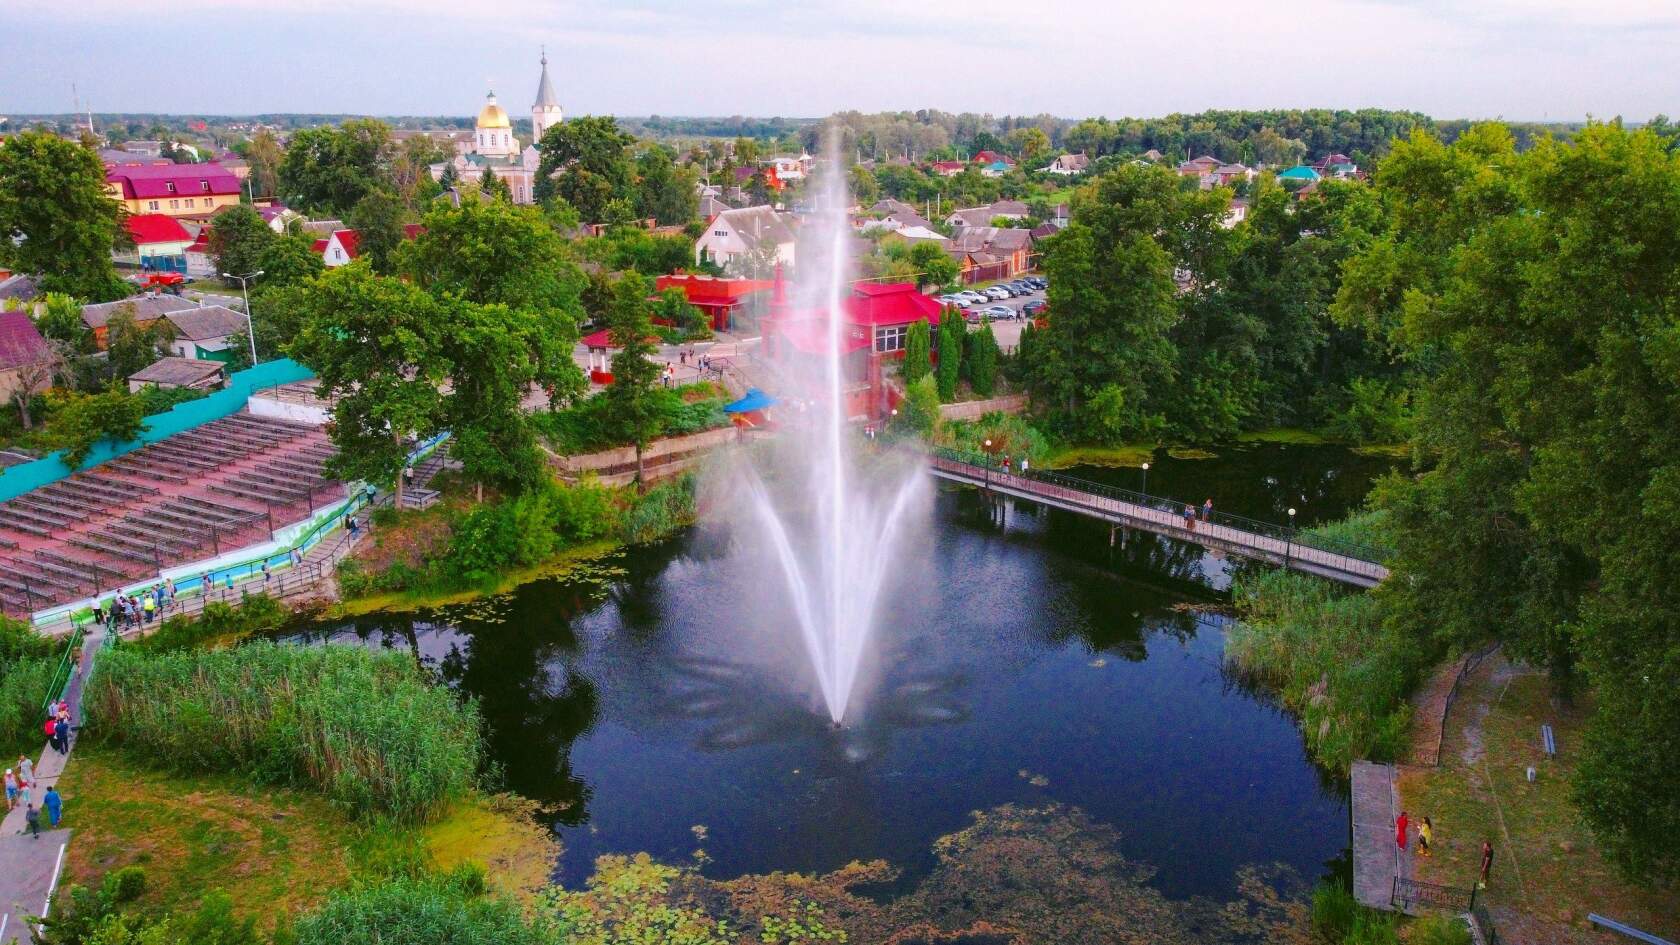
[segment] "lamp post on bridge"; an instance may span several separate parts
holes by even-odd
[[[992,440],[988,438],[984,440],[984,456],[983,467],[985,471],[986,484],[989,489],[990,482],[991,458]]]
[[[1295,518],[1297,511],[1293,506],[1286,510],[1289,517],[1289,530],[1286,540],[1286,549],[1285,566],[1288,567],[1292,558],[1292,549],[1293,539],[1295,532]]]
[[[1142,486],[1140,492],[1147,497],[1147,476],[1150,466],[1149,462],[1146,461],[1141,464],[1142,476]]]

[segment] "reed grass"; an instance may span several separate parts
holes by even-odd
[[[105,653],[84,691],[83,705],[91,735],[182,772],[239,771],[265,782],[314,786],[353,814],[383,813],[401,821],[424,821],[472,788],[483,756],[477,707],[430,681],[407,655],[346,646],[297,647],[262,641],[227,649],[150,652],[128,646]]]

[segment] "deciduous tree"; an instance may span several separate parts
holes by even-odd
[[[42,288],[100,302],[123,297],[126,291],[112,266],[112,251],[129,241],[119,222],[120,206],[105,193],[105,170],[95,152],[52,134],[30,131],[0,140],[0,263],[15,270],[36,275]]]
[[[547,130],[538,146],[541,157],[535,191],[537,202],[546,202],[552,197],[558,197],[576,209],[585,222],[603,222],[609,202],[618,199],[633,199],[634,168],[627,149],[634,138],[620,130],[611,116],[589,116],[567,120]]]
[[[606,315],[606,320],[612,344],[618,349],[612,360],[613,381],[601,396],[607,398],[607,419],[619,438],[634,445],[636,460],[636,481],[639,487],[644,483],[643,454],[646,444],[660,433],[660,415],[654,403],[655,388],[662,373],[662,366],[652,357],[656,349],[650,338],[653,332],[648,303],[649,283],[637,273],[626,273],[613,287]]]

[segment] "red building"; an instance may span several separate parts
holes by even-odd
[[[892,405],[882,372],[883,361],[902,359],[909,327],[917,321],[926,322],[933,333],[941,313],[941,305],[909,283],[882,284],[857,282],[841,300],[840,344],[846,382],[847,416],[853,420],[874,421],[884,416]],[[809,361],[808,370],[798,370],[799,376],[820,377],[820,362],[830,349],[830,314],[821,310],[793,310],[787,301],[784,289],[778,278],[768,320],[763,323],[763,346],[768,357],[799,369],[801,361]]]
[[[771,280],[724,278],[702,275],[675,274],[658,277],[654,286],[658,293],[670,288],[680,289],[689,303],[705,312],[714,331],[728,331],[752,327],[765,312],[765,300],[762,294],[771,290],[774,284]]]

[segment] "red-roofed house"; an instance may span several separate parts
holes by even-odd
[[[207,217],[219,208],[239,203],[240,181],[232,172],[216,164],[125,165],[106,166],[106,190],[109,195],[123,204],[131,215],[162,214],[170,216]]]
[[[127,216],[124,221],[125,227],[134,245],[134,252],[114,254],[119,261],[135,263],[143,270],[162,270],[185,273],[187,269],[185,252],[194,243],[194,237],[176,218],[163,214],[139,214]]]
[[[910,283],[882,284],[859,282],[841,300],[839,345],[844,358],[846,414],[851,420],[877,421],[892,407],[882,376],[882,361],[902,359],[909,327],[919,320],[936,327],[942,306]],[[785,290],[778,277],[770,317],[763,324],[763,347],[769,357],[788,363],[823,357],[832,343],[830,313],[820,310],[794,311],[787,302]],[[790,370],[785,377],[821,377],[821,371],[813,370]]]
[[[1000,163],[1008,167],[1013,167],[1016,162],[1006,155],[989,149],[985,149],[976,153],[972,159],[972,163],[986,165],[990,165]]]
[[[355,229],[345,228],[336,230],[326,239],[316,239],[313,244],[315,251],[322,254],[324,265],[329,268],[346,265],[358,257],[359,247],[359,235]],[[403,228],[403,239],[414,239],[424,228],[419,224],[406,224]]]
[[[655,290],[661,292],[670,288],[680,289],[688,302],[706,314],[714,331],[728,331],[751,326],[763,313],[764,294],[774,286],[771,280],[724,278],[702,275],[675,274],[657,277]]]
[[[937,161],[932,163],[931,169],[934,174],[944,177],[952,177],[961,174],[966,166],[964,162],[958,161]]]

